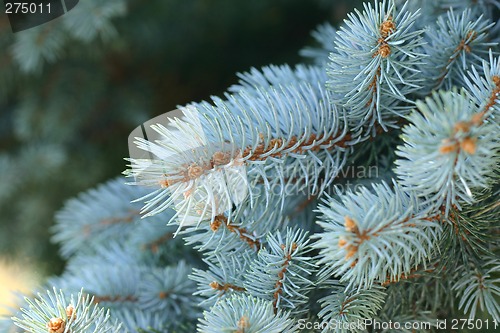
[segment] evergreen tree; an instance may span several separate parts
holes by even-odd
[[[28,332],[231,332],[235,333],[280,332],[404,332],[438,330],[440,320],[448,319],[447,328],[452,329],[453,320],[462,316],[470,320],[455,324],[459,330],[500,327],[500,194],[498,166],[500,162],[500,61],[495,24],[500,1],[410,1],[383,0],[353,11],[339,28],[323,24],[313,34],[320,45],[302,50],[311,64],[270,66],[239,74],[240,81],[219,98],[179,107],[184,117],[153,125],[145,131],[155,133],[157,140],[136,137],[134,144],[151,158],[131,157],[124,178],[114,179],[67,202],[57,216],[53,235],[69,265],[63,274],[48,281],[47,292],[20,302],[21,313],[14,313],[14,323],[4,320],[5,332],[18,332],[14,324]],[[379,328],[376,322],[393,324]]]

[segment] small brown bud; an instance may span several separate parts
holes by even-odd
[[[169,183],[167,179],[163,179],[165,180],[161,180],[160,179],[159,184],[161,187],[161,188],[165,188],[169,187]]]
[[[383,37],[387,37],[390,33],[395,31],[396,29],[396,24],[391,20],[393,19],[392,16],[390,16],[381,24],[380,28],[380,32]]]
[[[471,120],[472,124],[474,124],[476,126],[480,125],[483,121],[484,114],[482,111],[481,113],[477,113],[472,116]]]
[[[476,146],[477,138],[474,138],[468,137],[466,138],[460,142],[460,148],[464,151],[470,154],[474,154],[476,151]]]
[[[183,195],[185,199],[187,199],[193,194],[194,190],[192,187],[191,189],[189,189],[183,192]]]
[[[277,148],[281,147],[283,143],[283,140],[279,138],[274,138],[276,139],[271,139],[269,144],[268,147],[272,149],[276,147]]]
[[[475,40],[477,36],[477,32],[473,30],[472,30],[468,32],[466,39],[466,40],[469,44],[470,42]]]
[[[458,122],[454,127],[454,131],[457,132],[461,131],[462,132],[468,132],[470,129],[470,124],[467,122]]]
[[[391,53],[391,49],[389,45],[387,44],[383,44],[379,47],[378,54],[380,54],[383,58],[387,58]]]
[[[215,232],[216,231],[220,228],[221,224],[221,221],[217,220],[216,220],[210,224],[210,226],[211,230]]]
[[[456,142],[452,143],[450,143],[444,144],[444,145],[440,147],[439,152],[443,154],[447,154],[456,151],[458,147]]]
[[[71,305],[69,305],[66,309],[66,314],[68,319],[72,319],[75,320],[76,318],[76,313],[74,307]]]
[[[346,215],[344,219],[344,223],[346,230],[347,230],[351,232],[355,232],[356,229],[357,231],[357,226],[354,220],[347,216]]]
[[[47,324],[47,328],[49,333],[63,333],[64,331],[66,326],[66,322],[61,318],[51,318]]]
[[[257,156],[260,155],[264,154],[264,144],[260,144],[256,146],[254,150],[253,155]]]
[[[347,241],[346,240],[341,238],[342,239],[339,239],[338,245],[341,249],[342,248],[347,244]]]
[[[191,179],[195,179],[199,177],[203,174],[203,168],[196,163],[192,163],[188,168],[188,177]]]
[[[233,161],[232,165],[235,167],[243,166],[245,163],[242,157],[241,156],[237,156],[239,157],[233,159]]]
[[[211,230],[215,232],[216,231],[219,229],[222,224],[227,222],[227,218],[225,216],[221,215],[217,215],[214,219],[210,225]]]
[[[496,75],[492,77],[492,81],[494,82],[497,87],[499,87],[500,85],[500,77]]]
[[[353,245],[349,245],[351,246],[348,246],[346,250],[347,250],[346,259],[350,259],[351,258],[357,253],[358,247]]]
[[[238,328],[240,329],[244,329],[249,327],[248,317],[244,316],[243,317],[242,316],[238,322]]]
[[[213,154],[212,159],[214,166],[223,165],[228,164],[230,160],[229,155],[228,153],[220,152],[222,151],[218,151]]]

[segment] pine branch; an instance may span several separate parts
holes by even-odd
[[[262,332],[275,333],[284,333],[299,332],[294,327],[293,321],[289,316],[288,312],[279,311],[275,314],[271,302],[249,296],[235,296],[229,299],[223,300],[214,306],[210,312],[204,311],[204,317],[198,325],[198,332],[203,333],[219,333],[225,330],[230,330],[236,333],[258,333]]]
[[[233,295],[242,293],[246,291],[244,285],[245,275],[253,256],[249,251],[244,252],[217,254],[210,257],[204,260],[208,266],[208,270],[193,269],[193,274],[189,277],[198,283],[198,290],[194,295],[200,295],[205,298],[199,305],[205,307],[210,307],[222,300],[233,296]]]
[[[299,53],[302,57],[309,58],[314,61],[317,65],[324,66],[328,62],[329,54],[335,51],[334,45],[334,41],[336,37],[337,30],[329,23],[325,23],[318,26],[311,34],[319,46],[320,47],[307,47],[302,49]]]
[[[38,73],[42,70],[44,62],[51,63],[60,58],[61,58],[67,43],[73,38],[88,43],[100,37],[108,40],[115,36],[117,32],[111,20],[114,18],[122,16],[126,13],[126,0],[111,0],[104,2],[97,0],[80,0],[78,5],[67,13],[59,20],[17,33],[15,42],[13,46],[13,56],[20,67],[22,71],[29,73]]]
[[[437,209],[444,205],[447,214],[453,206],[461,207],[461,202],[472,203],[476,200],[473,195],[474,191],[490,188],[495,167],[499,164],[499,143],[498,138],[495,134],[498,130],[498,125],[484,121],[486,114],[462,93],[455,92],[435,93],[424,102],[417,102],[418,111],[409,116],[410,124],[403,129],[403,139],[406,145],[398,147],[396,154],[402,158],[396,161],[397,166],[396,171],[401,184],[409,189],[414,191]]]
[[[362,188],[356,194],[349,191],[343,195],[339,192],[340,200],[329,198],[320,209],[323,214],[320,224],[325,230],[314,237],[319,239],[313,246],[319,249],[322,257],[319,263],[325,265],[322,270],[322,276],[327,277],[331,275],[338,276],[341,282],[348,281],[348,287],[357,286],[364,288],[369,288],[376,282],[383,283],[388,277],[399,280],[402,274],[410,274],[412,267],[427,261],[440,234],[441,228],[434,220],[428,218],[429,208],[422,204],[412,192],[406,193],[396,184],[392,191],[387,184],[383,183],[378,185],[373,185],[373,193],[367,188]]]
[[[363,332],[365,325],[365,320],[374,318],[376,314],[381,308],[384,302],[385,294],[383,288],[377,286],[364,290],[358,290],[338,284],[332,288],[332,293],[320,300],[323,309],[318,313],[319,317],[327,323],[321,333],[331,332],[330,327],[336,327],[338,332]]]
[[[176,229],[165,227],[165,221],[172,217],[174,212],[168,211],[147,220],[142,220],[140,214],[141,204],[130,204],[130,202],[138,197],[148,193],[148,189],[124,185],[124,178],[118,178],[82,194],[76,199],[69,200],[64,207],[56,216],[56,223],[52,230],[55,234],[52,240],[61,244],[61,253],[66,259],[78,253],[83,253],[91,251],[105,242],[117,241],[121,242],[130,241],[130,245],[140,249],[155,245],[159,238],[170,233]]]
[[[60,333],[65,332],[84,333],[90,330],[96,333],[107,332],[121,332],[121,326],[111,323],[110,318],[109,311],[105,312],[104,309],[93,305],[93,299],[80,292],[76,298],[72,295],[68,298],[61,291],[57,292],[55,288],[52,292],[48,291],[46,296],[39,294],[35,301],[27,299],[29,309],[22,309],[23,314],[21,318],[13,318],[14,322],[21,328],[27,331],[35,333]]]
[[[491,48],[498,45],[496,42],[491,42],[491,37],[487,34],[494,23],[482,16],[478,18],[474,17],[470,9],[465,10],[458,15],[451,8],[445,16],[439,16],[436,28],[428,29],[425,36],[429,43],[424,46],[424,52],[430,56],[426,58],[426,62],[420,68],[427,84],[423,94],[429,94],[432,90],[441,88],[447,90],[456,85],[460,87],[463,83],[466,70],[474,66],[478,67],[484,57]]]
[[[380,125],[386,132],[391,127],[397,127],[394,121],[395,116],[405,116],[411,109],[411,102],[407,96],[419,89],[422,79],[418,74],[417,65],[422,63],[425,56],[417,50],[423,45],[422,36],[422,31],[412,31],[411,28],[418,17],[418,13],[408,13],[405,6],[396,12],[394,1],[382,1],[373,7],[366,3],[364,13],[355,10],[356,15],[349,14],[349,19],[339,30],[335,41],[336,51],[331,54],[328,66],[328,72],[330,79],[328,86],[334,93],[334,101],[337,105],[350,109],[347,114],[348,122],[355,132],[365,126],[365,131],[373,132],[376,124]]]
[[[469,318],[474,320],[479,309],[482,311],[486,310],[496,322],[500,320],[500,304],[498,300],[500,296],[500,278],[498,277],[500,272],[500,263],[497,257],[485,260],[483,265],[479,267],[462,266],[456,269],[458,280],[452,289],[460,295],[459,309],[463,309],[464,313],[469,313]]]
[[[474,65],[465,80],[467,89],[468,97],[475,102],[479,108],[481,116],[486,120],[490,121],[488,117],[498,124],[500,124],[500,104],[498,101],[498,96],[500,92],[500,58],[494,58],[494,54],[490,49],[489,54],[489,61],[485,60],[482,60],[482,67],[478,70]]]
[[[499,215],[489,208],[493,209],[489,203],[492,193],[488,191],[481,194],[477,203],[470,205],[465,205],[461,211],[452,208],[448,216],[442,219],[443,225],[443,236],[440,247],[448,256],[440,260],[442,266],[452,266],[461,263],[467,265],[480,262],[483,257],[493,256],[493,254],[490,248],[490,244],[496,244],[498,236],[491,232],[495,227]]]
[[[138,183],[161,188],[139,199],[147,201],[143,211],[147,212],[146,216],[154,215],[170,207],[176,207],[179,226],[198,224],[202,221],[211,221],[234,205],[245,205],[245,201],[251,203],[255,198],[252,194],[253,183],[262,181],[267,194],[272,188],[284,188],[289,184],[302,184],[314,193],[321,193],[338,171],[344,162],[351,136],[341,129],[341,113],[331,104],[329,94],[319,82],[305,83],[300,82],[289,85],[273,87],[266,90],[257,89],[243,90],[225,100],[214,99],[214,105],[203,103],[183,108],[185,119],[172,122],[177,132],[162,125],[152,126],[163,138],[155,144],[141,139],[137,141],[138,147],[155,155],[155,160],[132,160],[132,169],[126,173],[138,177]],[[261,113],[256,110],[270,110],[270,114]]]
[[[316,269],[315,265],[312,258],[308,253],[312,250],[308,245],[307,233],[300,230],[287,229],[285,237],[283,237],[279,231],[273,235],[268,236],[266,247],[259,252],[257,258],[252,262],[246,275],[244,284],[247,291],[252,295],[268,300],[272,300],[275,313],[280,309],[289,309],[293,314],[302,313],[308,310],[304,306],[308,300],[308,294],[313,285],[312,276]]]

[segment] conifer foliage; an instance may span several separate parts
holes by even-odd
[[[490,327],[500,321],[500,135],[500,60],[498,53],[499,30],[494,25],[500,1],[384,1],[364,4],[363,10],[351,13],[340,27],[321,25],[313,35],[320,45],[300,51],[312,64],[270,66],[239,74],[240,81],[222,97],[181,107],[185,117],[153,126],[158,140],[135,139],[138,147],[151,155],[152,159],[130,159],[125,175],[69,201],[57,216],[53,234],[69,264],[64,275],[48,280],[49,293],[19,302],[23,312],[13,313],[15,325],[29,332],[228,332],[239,333],[290,332],[340,332],[368,330],[364,322],[437,323],[438,318],[488,318]],[[10,321],[4,321],[5,332],[18,332]],[[375,176],[365,174],[370,166],[378,171]],[[387,332],[413,331],[391,327]]]

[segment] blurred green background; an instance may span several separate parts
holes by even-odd
[[[166,1],[110,0],[105,2],[82,0],[72,12],[41,27],[13,34],[5,13],[0,15],[0,258],[15,258],[44,274],[60,273],[63,264],[58,256],[56,246],[50,243],[50,229],[55,213],[67,199],[121,173],[126,168],[124,159],[128,154],[127,137],[131,130],[145,121],[191,101],[199,101],[221,93],[236,80],[235,73],[268,64],[296,63],[302,61],[298,54],[299,49],[311,43],[310,31],[324,21],[336,22],[361,1],[280,0],[229,1],[225,0],[170,0]],[[97,8],[89,15],[91,6]]]

